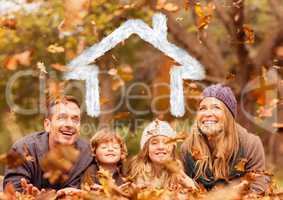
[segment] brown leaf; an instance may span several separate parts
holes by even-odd
[[[226,80],[230,80],[228,81],[232,80],[235,80],[235,76],[236,78],[235,74],[231,73],[230,73],[226,76]]]
[[[255,37],[254,35],[254,31],[249,25],[245,24],[244,23],[242,30],[243,28],[243,30],[245,37],[244,36],[245,40],[244,42],[248,44],[253,44],[254,42]]]
[[[212,3],[210,3],[206,6],[201,6],[201,4],[200,3],[196,3],[194,9],[197,16],[197,26],[200,31],[207,29],[209,23],[211,22],[213,10],[215,9],[215,5]]]
[[[48,178],[49,182],[53,184],[59,182],[63,182],[68,178],[67,174],[71,169],[75,163],[79,156],[80,152],[72,146],[59,145],[53,149],[48,152],[40,162],[42,170],[44,171],[44,178]]]
[[[31,65],[31,54],[32,54],[30,50],[27,50],[21,53],[16,54],[7,57],[4,63],[5,68],[9,70],[16,70],[19,64],[20,65],[27,66]]]
[[[111,89],[114,91],[116,91],[121,87],[125,85],[125,82],[122,80],[113,80],[112,82]]]
[[[156,9],[159,10],[163,9],[170,12],[174,12],[178,10],[180,8],[175,4],[171,3],[167,3],[166,0],[158,0],[156,5]]]
[[[164,165],[167,170],[173,174],[177,174],[181,172],[182,170],[182,168],[179,163],[174,160],[172,160],[167,162],[164,164]]]
[[[81,1],[75,0],[64,0],[64,19],[60,24],[58,27],[60,33],[72,33],[76,30],[78,26],[83,24],[83,20],[86,15],[88,14],[88,10],[90,3],[90,1],[88,0],[79,0]]]
[[[17,22],[16,19],[12,18],[14,19],[1,19],[0,22],[0,27],[3,27],[11,29],[16,29]]]
[[[179,8],[176,4],[170,3],[168,3],[164,5],[163,9],[170,12],[174,12],[179,10]]]
[[[47,51],[51,53],[61,53],[65,51],[64,47],[58,46],[58,44],[54,43],[56,44],[53,44],[49,46],[48,45]]]
[[[0,155],[0,163],[4,164],[9,168],[13,169],[18,167],[19,166],[20,166],[26,161],[24,156],[20,153],[13,149],[8,152],[8,153]]]
[[[27,145],[25,143],[23,147],[24,157],[26,161],[30,161],[33,162],[34,160],[34,159],[31,155]]]
[[[130,117],[130,112],[118,112],[118,113],[114,115],[114,119],[116,120],[127,119]]]
[[[175,143],[184,141],[188,136],[188,133],[184,132],[180,132],[175,136],[177,137],[171,138],[165,143]]]
[[[40,194],[36,196],[36,200],[53,200],[57,199],[56,196],[57,198],[57,194],[55,190],[49,190],[51,191],[40,192]]]
[[[133,73],[133,68],[132,70],[131,66],[127,65],[123,65],[119,67],[117,73],[118,71],[118,74],[122,80],[126,82],[130,81],[134,78]]]
[[[195,160],[203,160],[207,158],[207,157],[201,154],[200,150],[193,147],[192,150],[191,154],[192,152],[192,158]]]
[[[193,5],[195,4],[191,1],[193,0],[183,0],[184,4],[185,11],[186,10],[187,10]]]
[[[4,189],[4,194],[5,198],[3,199],[8,200],[14,200],[18,199],[16,197],[16,191],[13,184],[10,182],[9,182]]]
[[[108,69],[108,74],[112,76],[118,75],[116,74],[118,73],[117,69],[113,68],[112,67],[109,71]]]
[[[274,123],[273,122],[272,127],[277,128],[283,128],[283,123]]]
[[[235,169],[238,171],[243,172],[245,172],[245,167],[248,160],[244,158],[242,159],[235,165]]]
[[[111,101],[107,98],[102,96],[100,98],[100,104],[103,105],[108,103]]]

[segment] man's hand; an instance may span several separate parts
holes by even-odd
[[[59,197],[71,195],[78,195],[84,193],[84,191],[79,189],[68,187],[66,188],[64,188],[57,191],[57,197]]]
[[[26,179],[23,178],[19,181],[21,181],[21,186],[23,189],[23,193],[26,194],[30,195],[35,196],[39,195],[41,192],[45,192],[45,190],[44,189],[40,190],[36,187],[29,183],[28,183]]]

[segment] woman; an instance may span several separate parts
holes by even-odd
[[[237,109],[237,103],[232,90],[228,87],[218,84],[207,87],[203,92],[203,97],[200,102],[195,121],[191,129],[191,133],[182,146],[181,151],[182,158],[186,173],[192,178],[203,185],[208,190],[220,183],[226,183],[231,180],[235,179],[244,175],[248,172],[262,172],[265,168],[265,158],[263,146],[259,137],[249,133],[244,128],[237,124],[235,120]],[[264,176],[260,176],[249,186],[252,192],[260,193],[266,191],[268,184],[268,178]]]
[[[141,151],[134,158],[131,163],[130,168],[130,176],[133,180],[136,185],[140,187],[146,187],[150,188],[163,189],[174,190],[181,187],[188,188],[196,188],[193,180],[186,175],[183,170],[181,162],[177,159],[176,154],[176,145],[172,142],[169,141],[176,136],[176,134],[167,122],[162,121],[158,120],[155,120],[147,126],[143,132],[142,137],[140,143]]]

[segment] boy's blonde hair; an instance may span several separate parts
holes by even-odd
[[[121,136],[116,132],[112,130],[108,129],[102,129],[95,133],[95,135],[90,139],[91,149],[94,156],[96,151],[96,150],[99,144],[107,142],[115,141],[120,145],[121,149],[121,160],[123,160],[126,158],[127,154],[127,148],[125,142]]]

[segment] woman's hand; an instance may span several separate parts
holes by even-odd
[[[182,184],[185,188],[194,189],[192,190],[197,190],[196,184],[193,179],[192,179],[183,172],[181,172],[177,177],[177,178],[181,185]]]
[[[90,186],[91,190],[94,191],[103,191],[103,187],[101,185],[97,184],[94,184]]]

